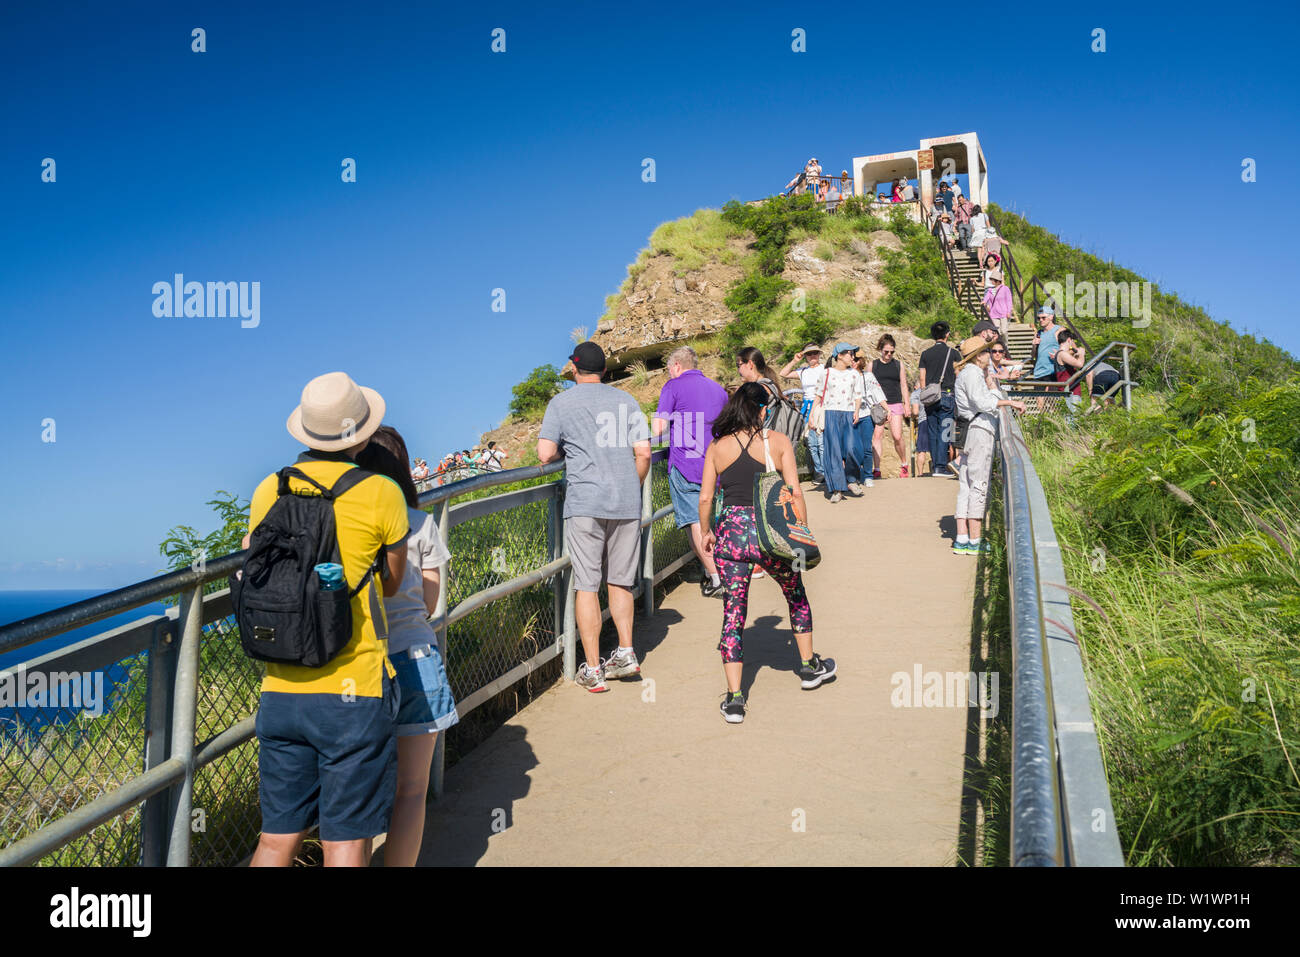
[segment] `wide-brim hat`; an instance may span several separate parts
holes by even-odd
[[[286,427],[294,438],[309,448],[320,451],[341,451],[360,444],[370,438],[382,423],[386,410],[386,402],[376,390],[356,384],[345,372],[332,372],[314,378],[304,387],[300,403],[287,418]]]
[[[1003,277],[1000,269],[994,268],[989,270],[988,269],[987,280],[997,280],[999,283],[1003,281]]]
[[[801,356],[807,355],[811,353],[815,353],[819,354],[823,352],[823,349],[819,346],[815,344],[809,344],[798,354]]]
[[[973,336],[962,341],[960,348],[961,358],[958,364],[963,366],[971,361],[979,354],[987,350],[991,346],[991,342],[985,340],[979,336]]]

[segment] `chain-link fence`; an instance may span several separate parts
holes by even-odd
[[[0,629],[0,651],[29,647],[34,668],[46,639],[93,621],[175,595],[196,594],[190,606],[109,631],[41,660],[51,677],[59,667],[102,682],[102,710],[51,705],[0,710],[0,859],[7,863],[113,866],[185,861],[200,865],[229,866],[245,860],[255,847],[260,829],[257,744],[249,719],[256,711],[263,668],[243,654],[224,583],[242,561],[238,554],[130,588],[131,594],[93,599],[79,618],[81,604]],[[567,574],[558,563],[562,482],[544,488],[524,488],[475,503],[446,532],[452,557],[445,580],[448,674],[458,701],[483,691],[523,664],[575,641]],[[667,511],[646,530],[657,582],[690,547],[686,531],[675,527],[663,452],[652,463],[649,491],[653,512]],[[429,506],[476,494],[484,489],[558,474],[558,467],[543,467],[486,475],[423,496]],[[183,715],[193,694],[194,728],[188,741],[171,733],[174,714]],[[191,761],[194,767],[191,801],[172,801]],[[216,738],[215,757],[188,758]],[[482,605],[458,616],[455,609],[471,599]],[[84,820],[93,811],[101,824]]]

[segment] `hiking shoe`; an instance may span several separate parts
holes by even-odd
[[[972,554],[989,553],[991,550],[991,546],[988,540],[981,540],[977,546],[973,543],[968,544],[968,553]]]
[[[599,666],[595,669],[591,669],[584,661],[580,666],[574,680],[578,686],[590,692],[597,693],[607,691],[603,666]]]
[[[860,496],[863,491],[863,486],[856,482],[849,482],[847,486],[849,492],[856,496]]]
[[[872,476],[873,479],[880,479],[882,476],[880,470],[876,469],[873,469]]]
[[[762,568],[755,564],[752,569],[751,579],[757,579],[765,577],[765,574]]]
[[[613,679],[639,675],[640,669],[638,661],[632,648],[618,647],[604,663],[604,676],[608,679]]]
[[[950,462],[947,465],[948,470],[956,477],[960,477],[960,466],[954,463]]]
[[[900,478],[909,478],[909,470],[908,466],[900,466]]]
[[[840,491],[836,491],[831,495],[830,500],[831,503],[837,503],[843,501],[843,495]]]
[[[729,723],[743,723],[746,706],[743,696],[734,697],[729,693],[724,693],[724,699],[720,706],[720,711],[725,720]]]
[[[874,481],[870,478],[865,478],[862,484],[863,488],[874,488]]]
[[[712,597],[725,598],[725,588],[721,583],[714,585],[710,579],[706,578],[701,583],[701,592],[704,597]]]
[[[836,666],[833,659],[823,659],[818,655],[814,653],[809,666],[800,665],[799,674],[801,681],[801,687],[805,690],[815,689],[824,682],[834,678],[836,671]]]

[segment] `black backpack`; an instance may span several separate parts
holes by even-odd
[[[279,470],[277,500],[251,534],[250,544],[241,572],[230,577],[231,598],[244,652],[256,660],[318,668],[339,654],[352,638],[351,599],[365,587],[386,557],[384,546],[355,588],[322,589],[315,567],[318,563],[341,563],[333,501],[373,474],[358,467],[349,468],[327,489],[293,466]],[[304,480],[319,490],[319,494],[290,492],[290,476]]]
[[[767,404],[762,427],[785,434],[796,448],[806,431],[808,420],[801,414],[800,407],[782,393],[770,379],[762,378],[760,382],[772,397],[773,401]]]

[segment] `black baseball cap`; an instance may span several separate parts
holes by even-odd
[[[598,344],[588,341],[577,346],[569,358],[574,364],[576,370],[588,374],[603,373],[606,368],[606,355]]]

